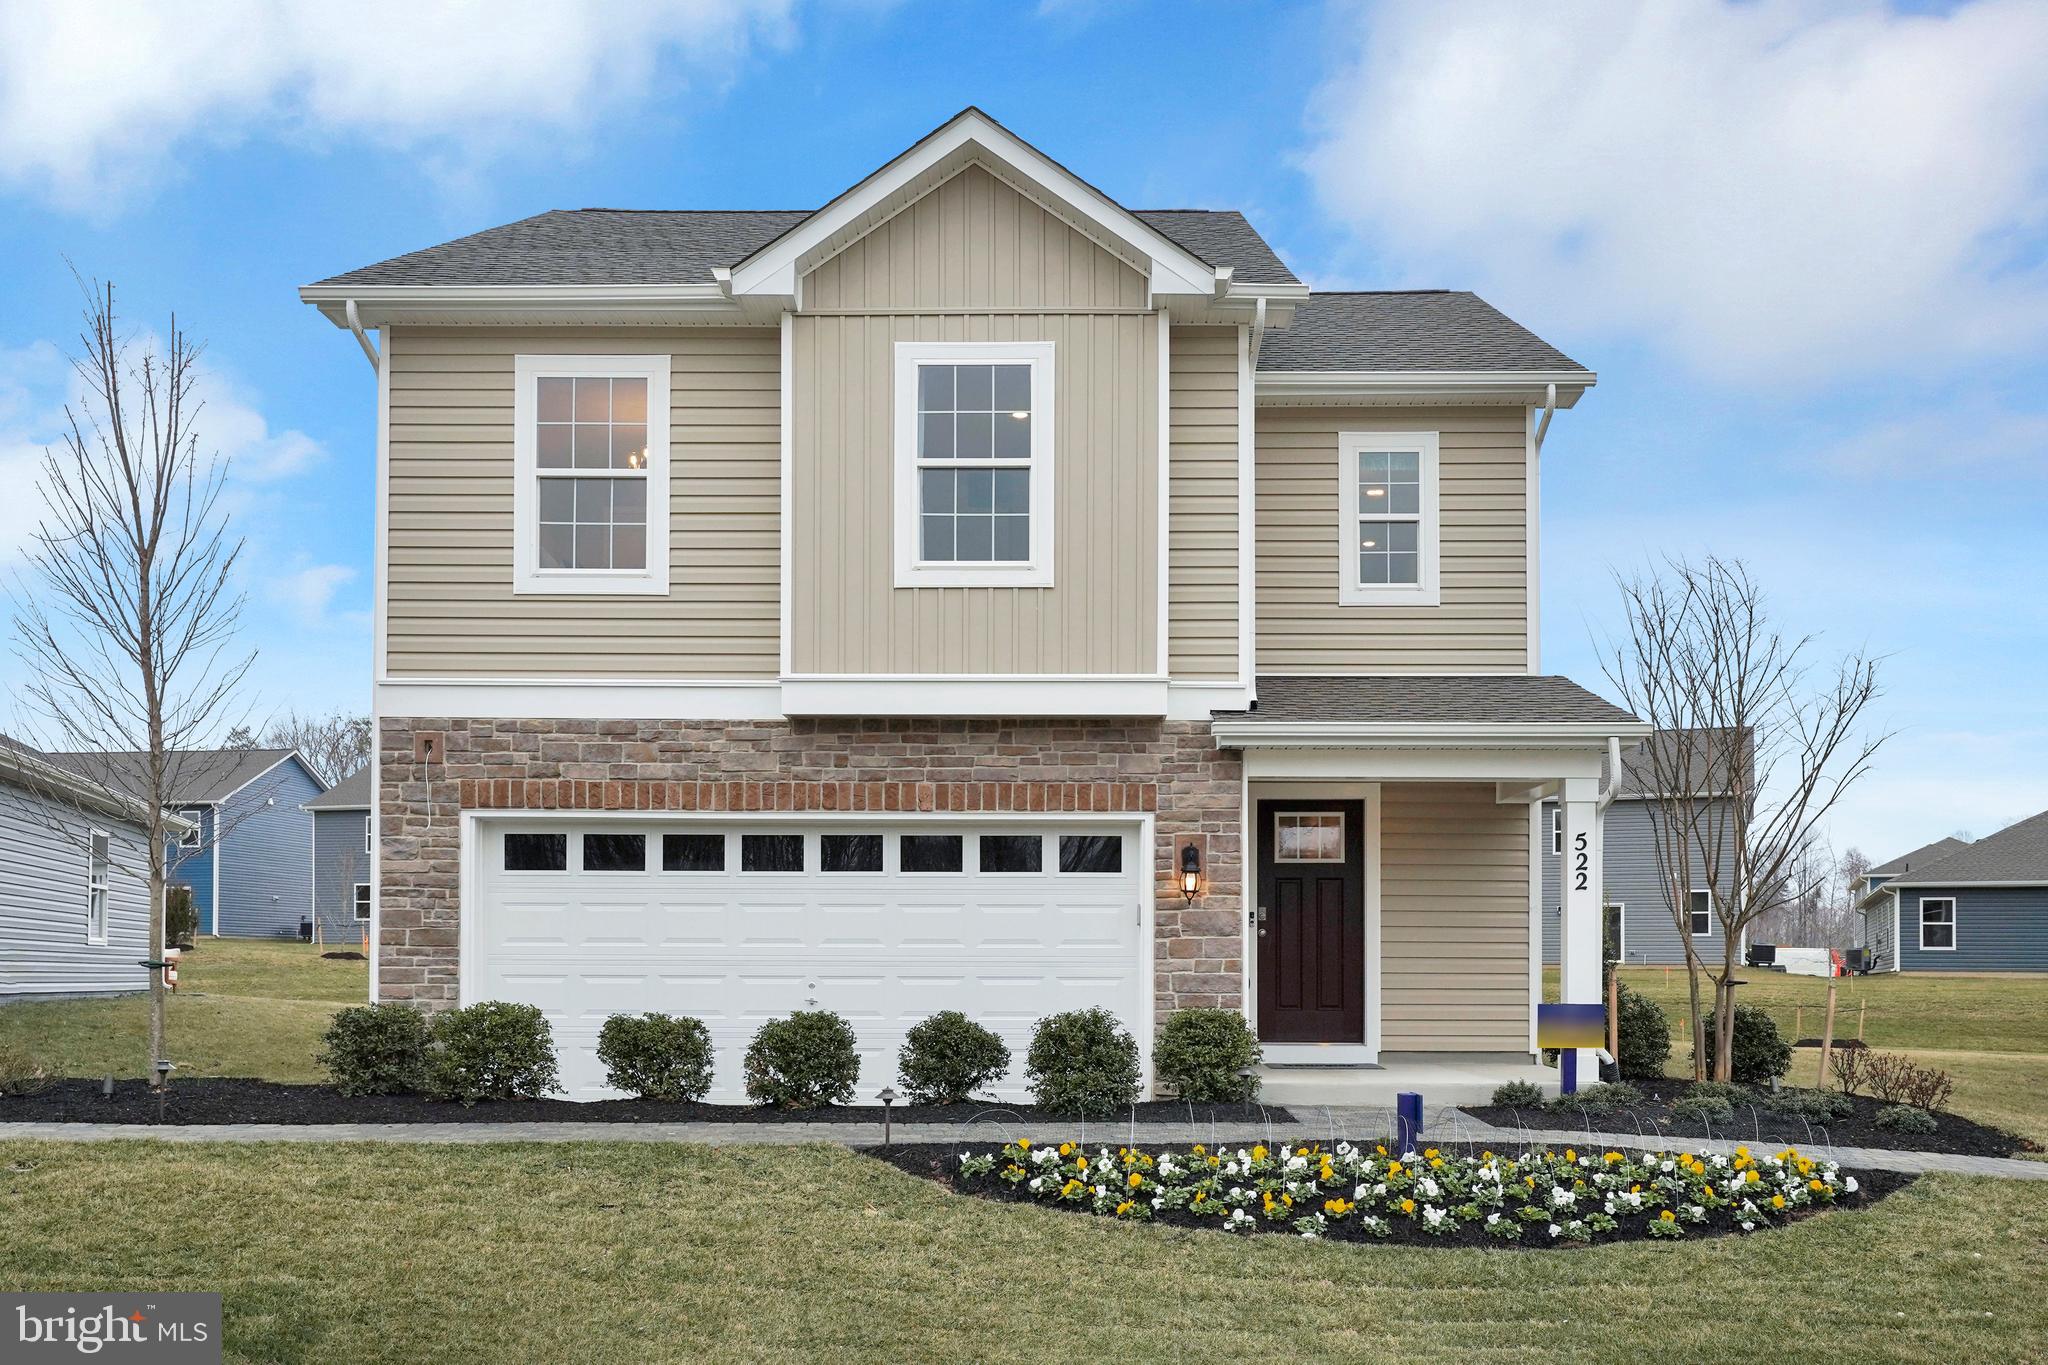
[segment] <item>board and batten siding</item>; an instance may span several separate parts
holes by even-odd
[[[773,678],[778,669],[780,420],[779,339],[773,328],[420,328],[386,329],[384,346],[391,377],[387,664],[392,677]],[[666,352],[672,360],[670,590],[666,597],[514,596],[513,588],[514,492],[513,428],[514,361],[519,354]]]
[[[969,166],[818,266],[805,277],[803,310],[792,321],[793,498],[791,668],[798,675],[986,674],[993,675],[1156,674],[1159,670],[1159,331],[1141,274],[981,167]],[[895,588],[894,345],[908,341],[1049,341],[1054,347],[1054,584],[1050,587]]]
[[[1178,680],[1227,680],[1239,677],[1239,332],[1237,328],[1175,327],[1169,341],[1169,673]]]
[[[312,904],[312,816],[302,805],[325,789],[296,758],[287,758],[225,799],[219,808],[222,833],[214,854],[220,861],[220,902],[217,908],[218,934],[230,937],[295,937]]]
[[[1357,671],[1429,674],[1525,672],[1528,666],[1526,411],[1521,407],[1359,408],[1301,406],[1259,408],[1256,437],[1257,668],[1272,675]],[[1433,607],[1339,605],[1339,433],[1371,431],[1437,431],[1440,449],[1441,604]]]
[[[1527,1053],[1530,1049],[1529,818],[1526,806],[1498,804],[1492,783],[1398,783],[1382,787],[1380,854],[1381,990],[1381,1047],[1384,1052]]]
[[[312,866],[314,911],[322,941],[332,943],[354,943],[367,931],[368,923],[354,919],[354,885],[371,883],[371,858],[365,843],[365,826],[371,812],[365,810],[316,810],[312,812]]]
[[[1626,962],[1656,965],[1680,965],[1687,959],[1660,866],[1652,802],[1618,798],[1604,812],[1604,903],[1623,905],[1624,934],[1623,951]],[[1559,961],[1559,935],[1561,924],[1560,858],[1553,852],[1557,804],[1546,801],[1541,825],[1543,869],[1542,900],[1543,962],[1554,965]],[[1724,936],[1718,917],[1713,917],[1710,935],[1691,939],[1697,953],[1709,962],[1721,961]],[[1708,887],[1706,861],[1697,847],[1690,847],[1688,889]],[[1701,829],[1712,829],[1715,817],[1707,816]]]
[[[134,993],[147,989],[150,915],[146,875],[148,860],[144,830],[110,815],[78,811],[11,784],[0,790],[0,1001],[23,998]],[[89,857],[86,840],[93,829],[109,833],[108,930],[105,945],[87,943]]]
[[[1912,972],[1993,972],[2048,971],[2048,885],[2029,886],[1901,887],[1897,893],[1900,902],[1898,950],[1901,970]],[[1920,909],[1923,898],[1952,898],[1957,902],[1954,951],[1921,949]]]

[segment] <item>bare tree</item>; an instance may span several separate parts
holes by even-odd
[[[119,332],[112,285],[83,284],[87,294],[79,352],[72,360],[86,392],[67,412],[62,445],[45,451],[40,482],[46,505],[27,554],[34,589],[15,594],[16,649],[31,673],[21,697],[35,741],[89,781],[133,798],[144,829],[150,912],[149,961],[163,961],[165,884],[171,843],[167,807],[192,780],[192,753],[238,717],[229,714],[255,655],[238,650],[235,640],[243,600],[232,584],[242,542],[229,539],[221,498],[228,462],[200,452],[196,367],[201,348],[172,320],[162,341],[138,341]],[[151,1075],[164,1058],[165,1006],[162,972],[152,969],[148,1038]]]
[[[1686,954],[1692,1008],[1695,1078],[1704,1078],[1706,1047],[1702,976],[1713,990],[1715,1077],[1727,1081],[1731,1068],[1735,985],[1741,944],[1759,917],[1801,902],[1833,869],[1815,855],[1821,823],[1851,785],[1863,776],[1887,734],[1864,735],[1861,717],[1879,692],[1877,659],[1852,651],[1816,677],[1810,636],[1790,637],[1773,626],[1762,590],[1741,561],[1710,557],[1700,563],[1669,559],[1663,572],[1618,578],[1627,620],[1626,638],[1610,646],[1604,668],[1626,705],[1666,735],[1644,748],[1658,866]],[[1691,868],[1704,866],[1711,908],[1723,934],[1719,961],[1701,959],[1689,929]],[[1718,792],[1727,799],[1695,799]]]
[[[253,740],[248,747],[295,749],[313,770],[330,787],[361,771],[369,762],[373,731],[369,716],[338,710],[326,716],[300,716],[293,710],[273,719],[262,733],[260,745]]]

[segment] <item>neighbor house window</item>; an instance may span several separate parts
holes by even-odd
[[[364,850],[366,854],[374,852],[374,825],[372,816],[364,815]]]
[[[1564,849],[1564,830],[1561,810],[1554,809],[1550,812],[1551,838],[1553,855],[1562,856]]]
[[[95,831],[89,837],[88,895],[86,935],[89,944],[106,944],[108,935],[108,897],[110,854],[110,835]]]
[[[178,846],[182,849],[198,849],[202,843],[202,824],[204,812],[198,808],[186,808],[179,811],[179,816],[190,824],[190,828],[179,835]]]
[[[1713,917],[1710,891],[1695,889],[1690,892],[1689,914],[1690,932],[1693,937],[1711,937]]]
[[[515,502],[514,591],[523,594],[665,594],[668,589],[669,470],[669,356],[645,354],[602,356],[518,356],[515,362],[514,430]]]
[[[1920,903],[1920,946],[1922,950],[1939,951],[1953,951],[1956,946],[1956,906],[1954,898],[1925,898]]]
[[[353,907],[354,919],[359,922],[368,922],[371,917],[371,904],[370,885],[366,883],[355,883],[353,887]]]
[[[895,351],[895,445],[897,469],[896,586],[1050,586],[1052,582],[1053,350],[1052,343],[898,342]]]
[[[1436,605],[1439,599],[1438,534],[1438,437],[1436,432],[1346,432],[1339,435],[1339,603],[1345,605]]]

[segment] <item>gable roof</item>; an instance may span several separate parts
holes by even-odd
[[[1592,375],[1589,370],[1510,319],[1470,291],[1438,290],[1316,292],[1296,308],[1291,326],[1267,333],[1259,355],[1259,372],[1303,372],[1502,371]]]
[[[1969,841],[1950,835],[1919,848],[1909,853],[1868,869],[1865,875],[1894,876],[1918,869],[1969,846]]]
[[[173,802],[210,803],[223,800],[297,753],[289,748],[172,750],[167,755],[171,796]],[[48,754],[52,761],[95,782],[118,789],[135,798],[148,789],[146,751],[119,751],[110,753],[78,752]]]
[[[371,768],[366,765],[325,792],[304,803],[306,809],[316,811],[337,811],[368,810],[371,804]]]
[[[45,800],[53,798],[83,807],[102,811],[137,824],[147,825],[147,810],[131,798],[77,772],[35,747],[0,733],[0,782]],[[166,813],[166,827],[178,833],[190,828],[190,824],[174,814]]]
[[[1887,882],[1884,889],[1900,886],[1936,886],[1981,883],[2048,884],[2048,811],[2044,811],[1924,864]]]

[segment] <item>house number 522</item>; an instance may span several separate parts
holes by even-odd
[[[1574,889],[1583,891],[1589,889],[1589,839],[1587,833],[1579,832],[1573,837],[1574,861]]]

